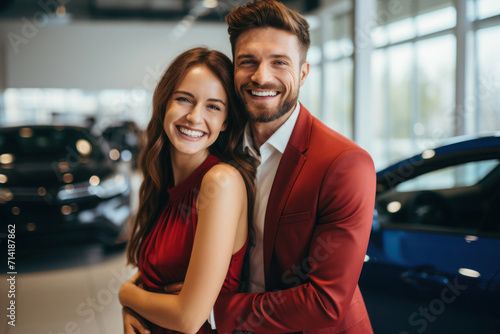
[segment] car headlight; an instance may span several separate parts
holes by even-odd
[[[79,198],[94,196],[101,198],[111,198],[127,190],[128,186],[124,176],[120,174],[113,174],[101,181],[98,176],[94,175],[89,178],[89,181],[79,183],[71,185],[67,185],[59,191],[57,196],[59,200],[64,201],[73,200]]]
[[[13,193],[9,190],[11,189],[4,188],[0,188],[0,204],[3,204],[13,199]]]

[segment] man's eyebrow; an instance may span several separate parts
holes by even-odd
[[[185,91],[178,90],[178,91],[173,92],[173,94],[171,95],[178,94],[182,94],[187,95],[193,98],[195,98],[194,95],[189,92]],[[208,101],[213,102],[217,102],[221,103],[225,106],[226,106],[226,102],[225,104],[221,99],[211,98],[212,99],[208,99]]]
[[[292,61],[292,58],[291,60],[290,56],[283,54],[273,54],[269,57],[274,58],[284,58],[288,60],[288,61]]]
[[[269,58],[283,58],[289,60],[287,61],[292,61],[292,60],[289,55],[283,54],[273,54],[269,56],[271,57]],[[252,58],[256,58],[253,55],[249,54],[238,55],[237,57],[238,61],[240,59]]]
[[[240,55],[236,58],[238,59],[247,58],[254,58],[254,56],[250,54],[242,54],[244,55]]]

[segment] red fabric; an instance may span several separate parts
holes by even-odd
[[[357,284],[364,261],[373,219],[376,183],[374,165],[369,155],[355,143],[332,130],[311,115],[302,105],[300,114],[278,168],[272,187],[266,212],[264,232],[264,265],[266,293],[226,293],[219,296],[214,307],[215,323],[219,334],[232,333],[235,329],[258,333],[331,333],[368,334],[373,333],[364,302]]]
[[[149,291],[161,291],[165,285],[184,281],[193,245],[197,222],[196,201],[203,177],[209,169],[219,162],[218,158],[211,155],[199,168],[185,180],[175,187],[168,190],[169,197],[166,205],[159,219],[145,238],[139,258],[139,267],[144,283],[144,288]],[[238,292],[243,261],[247,245],[246,243],[239,251],[233,254],[228,272],[220,292]],[[167,330],[150,323],[153,334],[166,333],[178,333],[175,331]],[[210,325],[206,322],[198,333],[211,333]]]

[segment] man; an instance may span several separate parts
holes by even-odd
[[[298,101],[299,90],[310,72],[306,57],[310,42],[307,22],[300,14],[275,1],[256,0],[245,5],[233,8],[226,18],[232,48],[235,71],[235,89],[243,103],[250,120],[245,132],[243,146],[258,162],[256,181],[256,199],[253,215],[253,245],[250,249],[250,293],[221,294],[215,304],[212,325],[220,333],[245,332],[264,333],[303,332],[312,333],[372,333],[371,325],[357,284],[364,260],[373,216],[375,192],[375,175],[372,161],[368,154],[351,141],[328,128],[310,114]]]
[[[233,8],[226,18],[232,48],[235,71],[235,89],[243,103],[250,120],[245,130],[243,148],[257,160],[256,192],[252,226],[253,244],[250,248],[250,264],[249,293],[220,294],[209,321],[218,333],[288,333],[292,332],[365,334],[373,332],[359,288],[357,284],[366,252],[374,209],[375,189],[375,175],[372,160],[368,154],[353,142],[330,129],[315,118],[298,101],[299,89],[304,83],[309,72],[306,56],[310,42],[307,22],[300,14],[273,0],[256,0],[245,5]]]

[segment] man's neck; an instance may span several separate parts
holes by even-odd
[[[294,111],[296,107],[294,106],[291,110],[277,119],[270,122],[258,122],[250,121],[250,125],[255,143],[258,149],[285,123]]]

